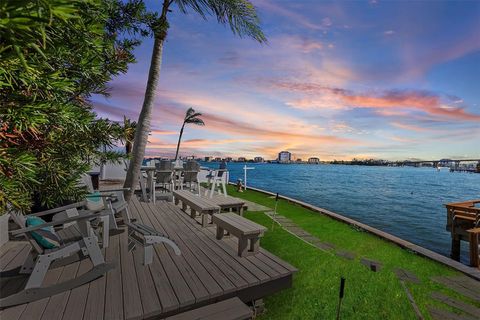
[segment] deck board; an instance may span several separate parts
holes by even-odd
[[[261,248],[259,254],[242,258],[237,256],[236,250],[237,246],[236,238],[231,237],[220,240],[215,239],[215,228],[212,224],[204,229],[178,207],[171,203],[160,201],[156,204],[140,202],[134,198],[129,205],[131,215],[140,223],[150,226],[169,237],[177,243],[182,252],[182,256],[176,256],[171,248],[161,244],[154,246],[154,255],[152,265],[143,266],[143,257],[141,249],[129,252],[127,246],[128,234],[124,232],[110,237],[110,246],[104,251],[107,262],[116,262],[116,267],[104,276],[84,285],[41,300],[0,310],[1,320],[41,319],[77,319],[81,320],[138,319],[164,318],[206,305],[238,296],[245,302],[279,290],[290,285],[294,268]],[[0,270],[6,270],[21,265],[29,250],[29,244],[15,240],[0,249]],[[87,259],[62,267],[49,270],[47,274],[46,283],[52,284],[70,279],[88,271],[91,267],[91,262]]]
[[[89,288],[89,292],[86,303],[84,313],[84,319],[99,320],[103,320],[104,318],[105,295],[106,283],[106,277],[101,277],[95,281],[91,282]],[[104,256],[107,250],[102,249]]]
[[[28,304],[24,311],[19,319],[22,320],[33,320],[41,318],[49,301],[51,297],[47,297],[49,298],[45,298],[33,302]],[[47,286],[56,284],[62,272],[63,267],[61,268],[53,269],[48,272],[43,283]],[[2,318],[3,320],[3,315]]]
[[[183,306],[194,303],[195,299],[194,296],[190,290],[188,285],[173,262],[172,258],[167,248],[162,244],[155,246],[155,254],[153,261],[152,266],[156,264],[156,260],[160,262],[158,268],[165,270],[165,279],[168,281],[162,280],[166,283],[170,283],[171,286],[180,306]],[[155,227],[145,215],[145,213],[141,210],[138,212],[140,221],[155,228]]]
[[[214,268],[214,266],[210,264],[206,264],[202,263],[202,257],[200,257],[194,245],[189,238],[189,237],[180,232],[177,234],[178,227],[173,223],[169,224],[163,216],[158,215],[154,217],[160,225],[164,227],[165,233],[170,239],[174,240],[182,251],[182,255],[186,263],[191,266],[192,269],[196,271],[199,276],[199,279],[210,295],[214,296],[220,294],[225,290],[234,289],[233,284],[225,282],[225,279],[219,279],[214,277],[215,271],[210,268]]]
[[[185,256],[175,256],[164,244],[155,246],[155,250],[157,251],[157,255],[166,260],[162,261],[167,269],[168,274],[170,275],[169,279],[176,290],[175,291],[180,302],[186,304],[190,304],[201,300],[201,297],[209,294],[195,273],[185,261]],[[153,228],[165,234],[167,234],[162,226],[152,215],[151,206],[146,205],[138,211],[144,218],[144,223],[153,226]],[[143,204],[137,203],[141,206]]]
[[[217,241],[215,246],[211,246],[211,237],[216,235],[208,230],[213,228],[203,228],[200,233],[197,233],[198,239],[204,243],[204,248],[208,248],[217,253],[225,262],[230,264],[231,268],[237,270],[238,273],[243,275],[245,280],[250,284],[255,283],[258,281],[261,283],[265,280],[270,279],[267,274],[248,260],[242,260],[237,254],[234,247],[230,246],[223,241]],[[195,227],[186,220],[192,220],[185,214],[183,218],[182,215],[178,221],[183,223],[192,232],[196,231]]]
[[[123,308],[122,279],[121,269],[119,265],[119,260],[118,258],[120,253],[119,246],[119,236],[110,238],[109,246],[106,250],[106,261],[116,261],[117,265],[114,269],[108,272],[106,276],[106,287],[104,313],[104,319],[107,320],[124,319]]]
[[[128,242],[127,235],[122,234],[120,244],[120,252],[122,275],[124,308],[125,316],[128,319],[134,320],[141,319],[143,314],[142,300],[141,299],[139,285],[135,268],[133,255],[128,253]]]
[[[46,307],[41,320],[58,320],[62,319],[64,311],[69,299],[70,295],[70,291],[66,291],[58,294],[51,297]],[[78,271],[79,263],[73,263],[64,267],[61,276],[60,274],[59,282],[66,281],[75,278]]]
[[[199,240],[197,234],[192,233],[183,238],[187,240],[189,245],[198,259],[202,261],[206,268],[215,280],[222,288],[224,292],[228,292],[234,290],[234,288],[240,288],[246,285],[246,281],[235,273],[233,272],[229,272],[230,268],[214,253],[203,245]],[[168,214],[164,216],[177,231],[178,232],[177,237],[182,235],[181,228],[185,226],[178,224],[176,222],[170,219]],[[167,212],[171,212],[170,208],[167,206],[160,207]],[[165,219],[164,221],[169,224]]]
[[[74,320],[82,320],[88,295],[89,287],[90,284],[88,283],[73,289],[70,293],[69,299],[64,311],[63,319]],[[89,259],[85,259],[80,261],[77,273],[77,276],[84,274],[92,268],[92,264]]]

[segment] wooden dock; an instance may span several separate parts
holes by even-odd
[[[458,261],[460,258],[461,240],[469,242],[470,260],[471,267],[480,267],[480,259],[478,249],[478,236],[480,232],[478,228],[480,225],[480,209],[477,205],[480,203],[480,199],[468,201],[444,204],[447,210],[447,219],[446,230],[451,232],[451,237],[452,241],[451,248],[451,257]]]
[[[246,304],[292,286],[292,277],[296,269],[264,249],[255,255],[246,257],[237,257],[237,241],[235,237],[216,241],[214,226],[203,228],[180,209],[171,203],[160,201],[155,204],[139,202],[135,199],[130,202],[130,212],[137,221],[152,227],[168,236],[177,243],[182,252],[182,256],[176,256],[170,248],[163,245],[156,245],[153,263],[147,267],[142,265],[142,254],[139,249],[129,253],[126,232],[111,237],[109,247],[104,251],[107,261],[117,261],[116,268],[100,278],[87,284],[51,297],[33,302],[0,310],[0,319],[5,320],[63,319],[67,320],[108,319],[160,319],[189,310],[237,296]],[[0,249],[0,270],[6,270],[21,265],[29,250],[29,245],[24,242],[10,242]],[[49,270],[45,281],[52,284],[79,276],[91,268],[89,260],[83,260],[63,267]]]

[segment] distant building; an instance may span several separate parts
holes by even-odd
[[[300,163],[303,162],[301,158],[297,158],[296,161],[296,162]]]
[[[230,157],[226,157],[225,160],[227,162],[231,162],[233,159]]]
[[[206,162],[209,162],[213,159],[211,157],[207,156],[205,157],[204,158],[205,163]]]
[[[260,163],[264,162],[264,161],[263,157],[258,157],[260,156],[254,158],[254,162],[259,162]]]
[[[308,163],[311,164],[318,164],[320,163],[320,159],[316,157],[311,157],[308,159]]]
[[[246,158],[244,157],[239,157],[237,160],[237,162],[246,162]]]
[[[278,155],[278,161],[281,163],[289,163],[291,160],[291,156],[292,156],[290,152],[286,151],[281,151]]]
[[[217,157],[213,160],[216,162],[221,162],[222,160],[222,158],[221,157]]]

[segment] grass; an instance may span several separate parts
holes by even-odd
[[[262,212],[246,212],[246,217],[270,229],[261,240],[261,246],[298,268],[299,272],[294,276],[293,287],[266,298],[265,302],[267,311],[258,319],[335,319],[338,300],[340,277],[346,277],[345,295],[341,310],[341,319],[416,319],[416,316],[404,290],[393,271],[396,267],[412,271],[420,280],[420,284],[406,283],[425,319],[431,319],[426,306],[434,306],[454,312],[459,312],[430,298],[430,294],[435,291],[440,292],[478,307],[480,304],[430,280],[432,276],[458,275],[462,274],[441,264],[408,251],[368,233],[359,231],[348,225],[324,216],[302,207],[281,199],[278,205],[278,213],[290,219],[305,230],[323,241],[334,244],[336,248],[353,252],[358,256],[352,261],[339,257],[333,253],[320,250],[304,242],[278,226],[271,230],[272,220]],[[243,193],[236,192],[233,187],[229,186],[229,195],[242,198],[273,208],[275,200],[267,195],[249,190]],[[373,272],[359,262],[361,256],[383,263],[382,269],[378,272]]]

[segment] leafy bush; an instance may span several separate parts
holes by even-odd
[[[142,27],[142,17],[145,11],[143,3],[137,0],[124,4],[119,0],[56,0],[42,1],[20,0],[7,0],[0,2],[0,214],[13,207],[25,211],[60,205],[68,201],[76,201],[86,192],[77,186],[78,178],[88,170],[93,162],[113,158],[115,154],[102,152],[121,138],[119,125],[106,119],[97,119],[88,100],[93,94],[108,94],[107,83],[116,75],[126,72],[128,63],[134,62],[133,49],[139,42],[125,35],[148,32]]]

